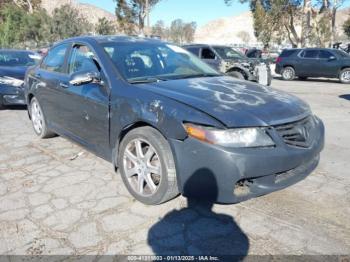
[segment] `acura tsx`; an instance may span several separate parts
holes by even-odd
[[[89,36],[65,40],[54,45],[39,65],[28,70],[25,80],[25,93],[29,114],[36,134],[43,139],[57,134],[73,141],[112,163],[115,170],[119,169],[124,184],[132,196],[146,204],[159,204],[169,200],[180,194],[204,198],[212,191],[216,192],[215,201],[221,203],[234,203],[282,189],[303,179],[311,173],[318,164],[320,154],[324,145],[324,126],[321,120],[311,112],[310,107],[297,97],[260,85],[221,74],[184,49],[172,44],[153,39],[121,36]]]

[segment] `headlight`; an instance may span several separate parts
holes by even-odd
[[[2,77],[0,77],[0,84],[12,86],[17,87],[21,87],[23,85],[24,81],[19,79],[6,76]]]
[[[237,128],[233,129],[225,130],[216,129],[211,127],[207,127],[186,123],[184,126],[186,131],[189,136],[208,143],[222,146],[227,147],[241,148],[242,147],[265,147],[274,146],[275,144],[264,128]]]

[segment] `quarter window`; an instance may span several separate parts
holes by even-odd
[[[68,46],[68,44],[64,44],[66,45],[61,45],[54,48],[50,50],[48,54],[44,60],[41,66],[44,69],[48,71],[55,72],[63,73],[64,71],[64,67],[65,57]]]
[[[86,46],[82,45],[78,45],[73,48],[69,61],[68,66],[68,67],[69,74],[71,74],[79,72],[100,72],[99,67],[94,57],[94,53]]]

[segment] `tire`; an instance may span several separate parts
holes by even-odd
[[[4,107],[2,99],[0,96],[0,110],[1,110],[5,109],[5,105]]]
[[[41,107],[38,101],[34,96],[30,102],[30,109],[29,107],[32,122],[34,131],[37,135],[38,136],[43,139],[48,138],[55,136],[55,134],[48,129],[47,126],[45,117]]]
[[[339,79],[341,83],[345,84],[349,84],[350,82],[350,68],[346,68],[342,70],[339,75]]]
[[[120,145],[118,157],[117,161],[123,181],[130,194],[136,199],[146,205],[157,205],[170,200],[177,196],[179,193],[177,182],[175,165],[173,155],[167,140],[156,129],[149,127],[140,127],[132,130],[125,136]],[[136,151],[137,146],[141,150]],[[150,172],[153,168],[154,173]]]
[[[302,81],[305,81],[309,78],[307,77],[298,77],[298,79]]]
[[[283,68],[281,72],[282,78],[283,80],[290,81],[294,79],[295,77],[295,71],[293,67],[288,66],[284,68]]]
[[[232,71],[228,73],[229,75],[233,77],[238,79],[245,80],[245,78],[243,74],[241,72],[237,71]]]

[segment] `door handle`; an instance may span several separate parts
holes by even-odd
[[[69,87],[68,84],[62,83],[58,84],[60,85],[60,87],[64,88],[68,88]]]

